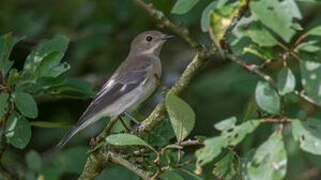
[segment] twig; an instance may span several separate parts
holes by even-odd
[[[184,141],[179,144],[181,146],[187,146],[198,145],[202,145],[202,143],[198,140],[193,140],[189,139],[189,140]]]
[[[122,165],[123,166],[130,170],[140,177],[145,180],[150,180],[153,174],[152,172],[146,171],[143,170],[137,167],[137,165],[131,163],[125,159],[124,159],[119,155],[115,153],[111,152],[109,152],[109,158],[111,162]]]
[[[134,0],[137,4],[143,8],[162,25],[173,32],[178,35],[182,38],[194,49],[200,49],[200,44],[191,38],[187,29],[180,27],[173,23],[160,11],[155,8],[154,8],[152,4],[146,4],[144,1],[140,0]]]
[[[231,54],[226,54],[227,59],[228,59],[240,65],[246,69],[250,72],[257,75],[263,79],[267,82],[271,84],[274,88],[277,88],[276,82],[268,75],[261,71],[257,67],[257,65],[253,64],[248,64],[239,58]],[[317,102],[316,102],[309,97],[305,95],[303,91],[300,92],[296,90],[293,93],[298,97],[315,106],[320,107],[321,107],[321,104]]]
[[[309,97],[304,94],[304,91],[300,91],[300,92],[296,90],[295,89],[294,94],[307,102],[315,106],[320,107],[321,107],[321,104],[317,102],[316,102]]]
[[[239,58],[231,54],[226,54],[227,59],[228,59],[240,65],[246,69],[250,72],[255,74],[259,76],[263,79],[269,83],[275,88],[277,88],[276,82],[268,75],[263,72],[259,70],[258,66],[254,64],[248,64]]]

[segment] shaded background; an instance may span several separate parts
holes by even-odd
[[[138,33],[148,30],[160,29],[152,18],[142,9],[134,4],[131,0],[98,0],[94,1],[86,0],[1,0],[0,5],[0,33],[3,34],[11,31],[18,36],[26,36],[25,40],[21,42],[14,48],[12,57],[15,61],[14,68],[21,69],[25,59],[31,49],[41,42],[57,35],[64,35],[72,40],[64,59],[72,66],[67,76],[80,78],[90,82],[95,91],[101,86],[127,55],[131,41]],[[258,78],[248,73],[236,65],[213,57],[211,61],[205,66],[189,88],[183,93],[183,97],[193,108],[196,113],[197,122],[192,135],[212,136],[218,133],[213,127],[214,123],[233,116],[237,116],[241,122],[245,117],[246,109],[254,102],[253,95]],[[47,179],[56,179],[60,178],[73,179],[77,177],[82,170],[86,158],[89,139],[98,133],[103,128],[106,121],[101,121],[75,136],[62,153],[53,155],[52,149],[59,140],[70,127],[48,129],[33,127],[31,142],[23,152],[13,149],[8,150],[2,160],[13,167],[19,167],[18,171],[25,171],[25,153],[33,149],[41,154],[44,164],[43,176]],[[39,111],[38,121],[68,122],[68,124],[74,124],[89,103],[91,99],[72,99],[40,97],[37,99]],[[163,65],[163,75],[162,80],[167,86],[171,86],[177,79],[193,56],[194,52],[179,37],[167,43],[162,50],[161,57]],[[321,161],[320,156],[315,156],[302,152],[293,140],[289,138],[287,146],[289,162],[288,167],[287,179],[305,179],[311,175],[316,178],[320,175]],[[169,12],[175,1],[169,0],[154,0],[154,5],[165,13],[173,22],[189,28],[193,37],[205,44],[209,43],[208,35],[201,32],[199,22],[202,11],[211,1],[203,0],[194,7],[188,14],[181,16],[170,15]],[[298,4],[304,18],[300,22],[303,27],[308,28],[321,23],[321,7],[314,4]],[[271,132],[272,125],[268,124],[261,127],[240,145],[240,154],[247,152],[250,148],[258,146]],[[321,118],[319,113],[307,104],[296,105],[299,100],[289,95],[286,100],[288,105],[287,114],[291,117],[296,117],[301,113],[308,113]],[[116,165],[107,168],[99,178],[103,179],[107,176],[112,179],[139,179],[123,167]],[[138,112],[139,117],[146,117],[161,97],[158,91],[153,97],[148,100]],[[246,55],[245,59],[252,62],[261,62],[253,56]],[[280,64],[271,64],[270,71],[281,68]],[[35,177],[35,172],[28,171],[26,177],[31,179]],[[290,132],[285,130],[286,137],[290,137]],[[164,33],[172,33],[165,30],[161,29]]]

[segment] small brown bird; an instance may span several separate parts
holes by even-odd
[[[125,112],[130,112],[135,109],[153,93],[157,86],[157,80],[161,75],[161,64],[159,56],[162,46],[166,40],[174,36],[164,34],[158,31],[147,31],[137,35],[131,44],[129,55],[116,71],[98,92],[94,100],[90,104],[71,131],[66,134],[62,140],[58,143],[57,147],[62,148],[71,138],[75,134],[89,125],[104,117],[116,117]]]

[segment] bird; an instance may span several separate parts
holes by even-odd
[[[149,97],[157,87],[158,81],[161,76],[162,70],[161,62],[159,57],[161,49],[165,42],[174,36],[157,31],[153,30],[154,31],[146,31],[137,35],[131,43],[129,52],[127,57],[97,93],[95,97],[74,126],[59,142],[56,146],[59,150],[77,133],[103,117],[108,117],[112,118],[120,115],[125,112],[131,112],[137,109],[141,103]]]

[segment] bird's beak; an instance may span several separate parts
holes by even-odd
[[[174,38],[174,35],[171,35],[165,34],[164,37],[163,37],[160,39],[165,40],[169,39]]]

